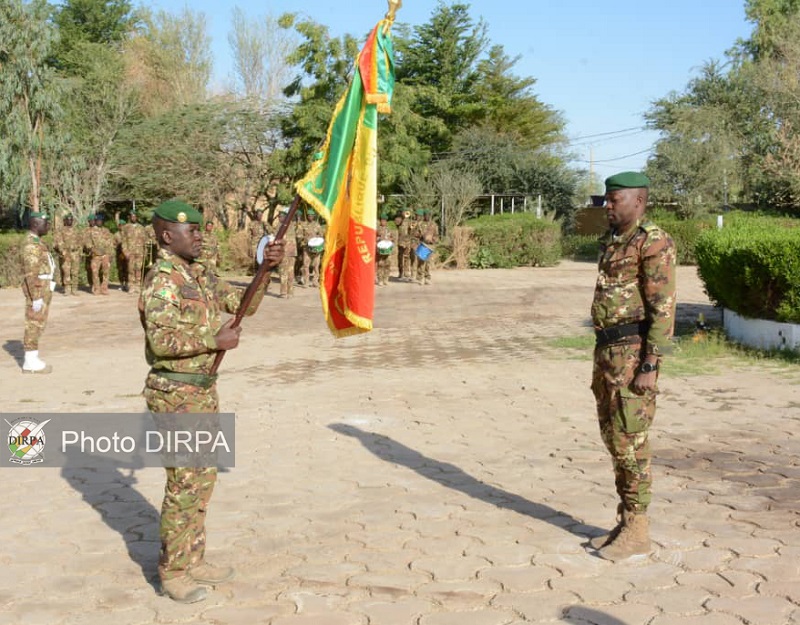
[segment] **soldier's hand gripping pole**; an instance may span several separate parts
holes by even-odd
[[[239,307],[230,326],[232,328],[237,328],[245,315],[245,311],[249,308],[253,298],[260,285],[268,279],[269,272],[275,267],[275,264],[270,264],[265,260],[259,266],[255,275],[243,294]],[[296,195],[288,212],[285,218],[281,224],[275,238],[275,242],[282,241],[292,221],[300,203],[300,196]],[[216,374],[223,358],[226,352],[223,350],[217,352],[215,359],[210,371],[211,376]]]

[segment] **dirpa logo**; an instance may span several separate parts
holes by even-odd
[[[49,419],[41,423],[33,419],[27,418],[21,418],[12,423],[5,421],[10,427],[8,435],[8,448],[12,454],[9,460],[12,463],[22,465],[31,465],[43,462],[43,453],[45,442],[44,426],[51,420]]]

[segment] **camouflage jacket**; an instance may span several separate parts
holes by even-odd
[[[418,225],[419,236],[422,242],[429,245],[437,243],[439,239],[439,231],[438,226],[435,222],[431,221],[429,222],[423,222]]]
[[[221,317],[223,311],[233,314],[237,311],[243,291],[218,278],[199,263],[188,264],[181,258],[161,248],[155,263],[145,278],[138,305],[141,323],[145,332],[145,354],[147,362],[152,368],[183,373],[209,373],[217,350],[215,337],[223,324]],[[257,291],[246,314],[253,315],[264,297],[264,284]]]
[[[412,247],[416,247],[420,241],[420,222],[415,219],[413,220],[408,220],[407,222],[409,225],[409,243]]]
[[[83,232],[77,228],[73,226],[68,227],[64,226],[55,233],[53,239],[55,249],[63,256],[70,253],[81,252],[83,247]]]
[[[284,238],[285,243],[284,252],[285,257],[298,257],[298,251],[296,227],[293,221],[286,231]]]
[[[46,293],[51,290],[50,283],[54,278],[55,262],[46,244],[37,236],[32,233],[28,232],[21,248],[21,255],[23,263],[24,277],[22,284],[23,292],[31,301],[44,298]]]
[[[148,236],[144,226],[138,223],[128,223],[122,225],[119,230],[123,253],[126,257],[131,256],[139,256],[144,255]]]
[[[214,232],[205,232],[204,230],[202,237],[202,249],[199,261],[208,264],[210,260],[214,263],[218,262],[219,252],[219,240],[217,236]]]
[[[92,256],[105,256],[103,255],[113,256],[116,248],[116,241],[115,237],[109,230],[104,227],[95,226],[87,229],[84,234],[84,245]]]
[[[652,222],[641,220],[628,231],[615,237],[610,231],[601,240],[599,270],[591,311],[592,318],[595,329],[601,329],[645,320],[650,323],[645,347],[646,353],[660,355],[669,351],[674,325],[676,302],[676,249],[672,238]]]
[[[378,225],[376,232],[376,240],[379,241],[385,240],[395,242],[395,231],[388,226],[384,226]]]
[[[398,245],[402,247],[406,247],[410,246],[411,242],[411,232],[410,234],[411,222],[408,220],[403,220],[403,222],[399,225],[397,229],[398,233]]]

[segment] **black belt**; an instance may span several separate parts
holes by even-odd
[[[642,321],[618,325],[599,330],[595,330],[596,340],[596,347],[601,347],[618,342],[625,338],[635,336],[645,337],[648,333],[650,324],[644,320]]]

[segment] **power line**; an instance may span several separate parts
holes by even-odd
[[[617,134],[633,131],[635,130],[644,131],[649,130],[645,127],[638,126],[636,127],[632,127],[619,130],[600,133],[589,135],[585,135],[576,137],[571,141],[575,141]]]
[[[607,159],[597,160],[592,161],[596,164],[599,163],[604,163],[616,161],[623,160],[627,158],[651,152],[653,148],[649,148],[633,153],[617,157]],[[585,159],[576,159],[577,162],[588,163],[593,162]]]

